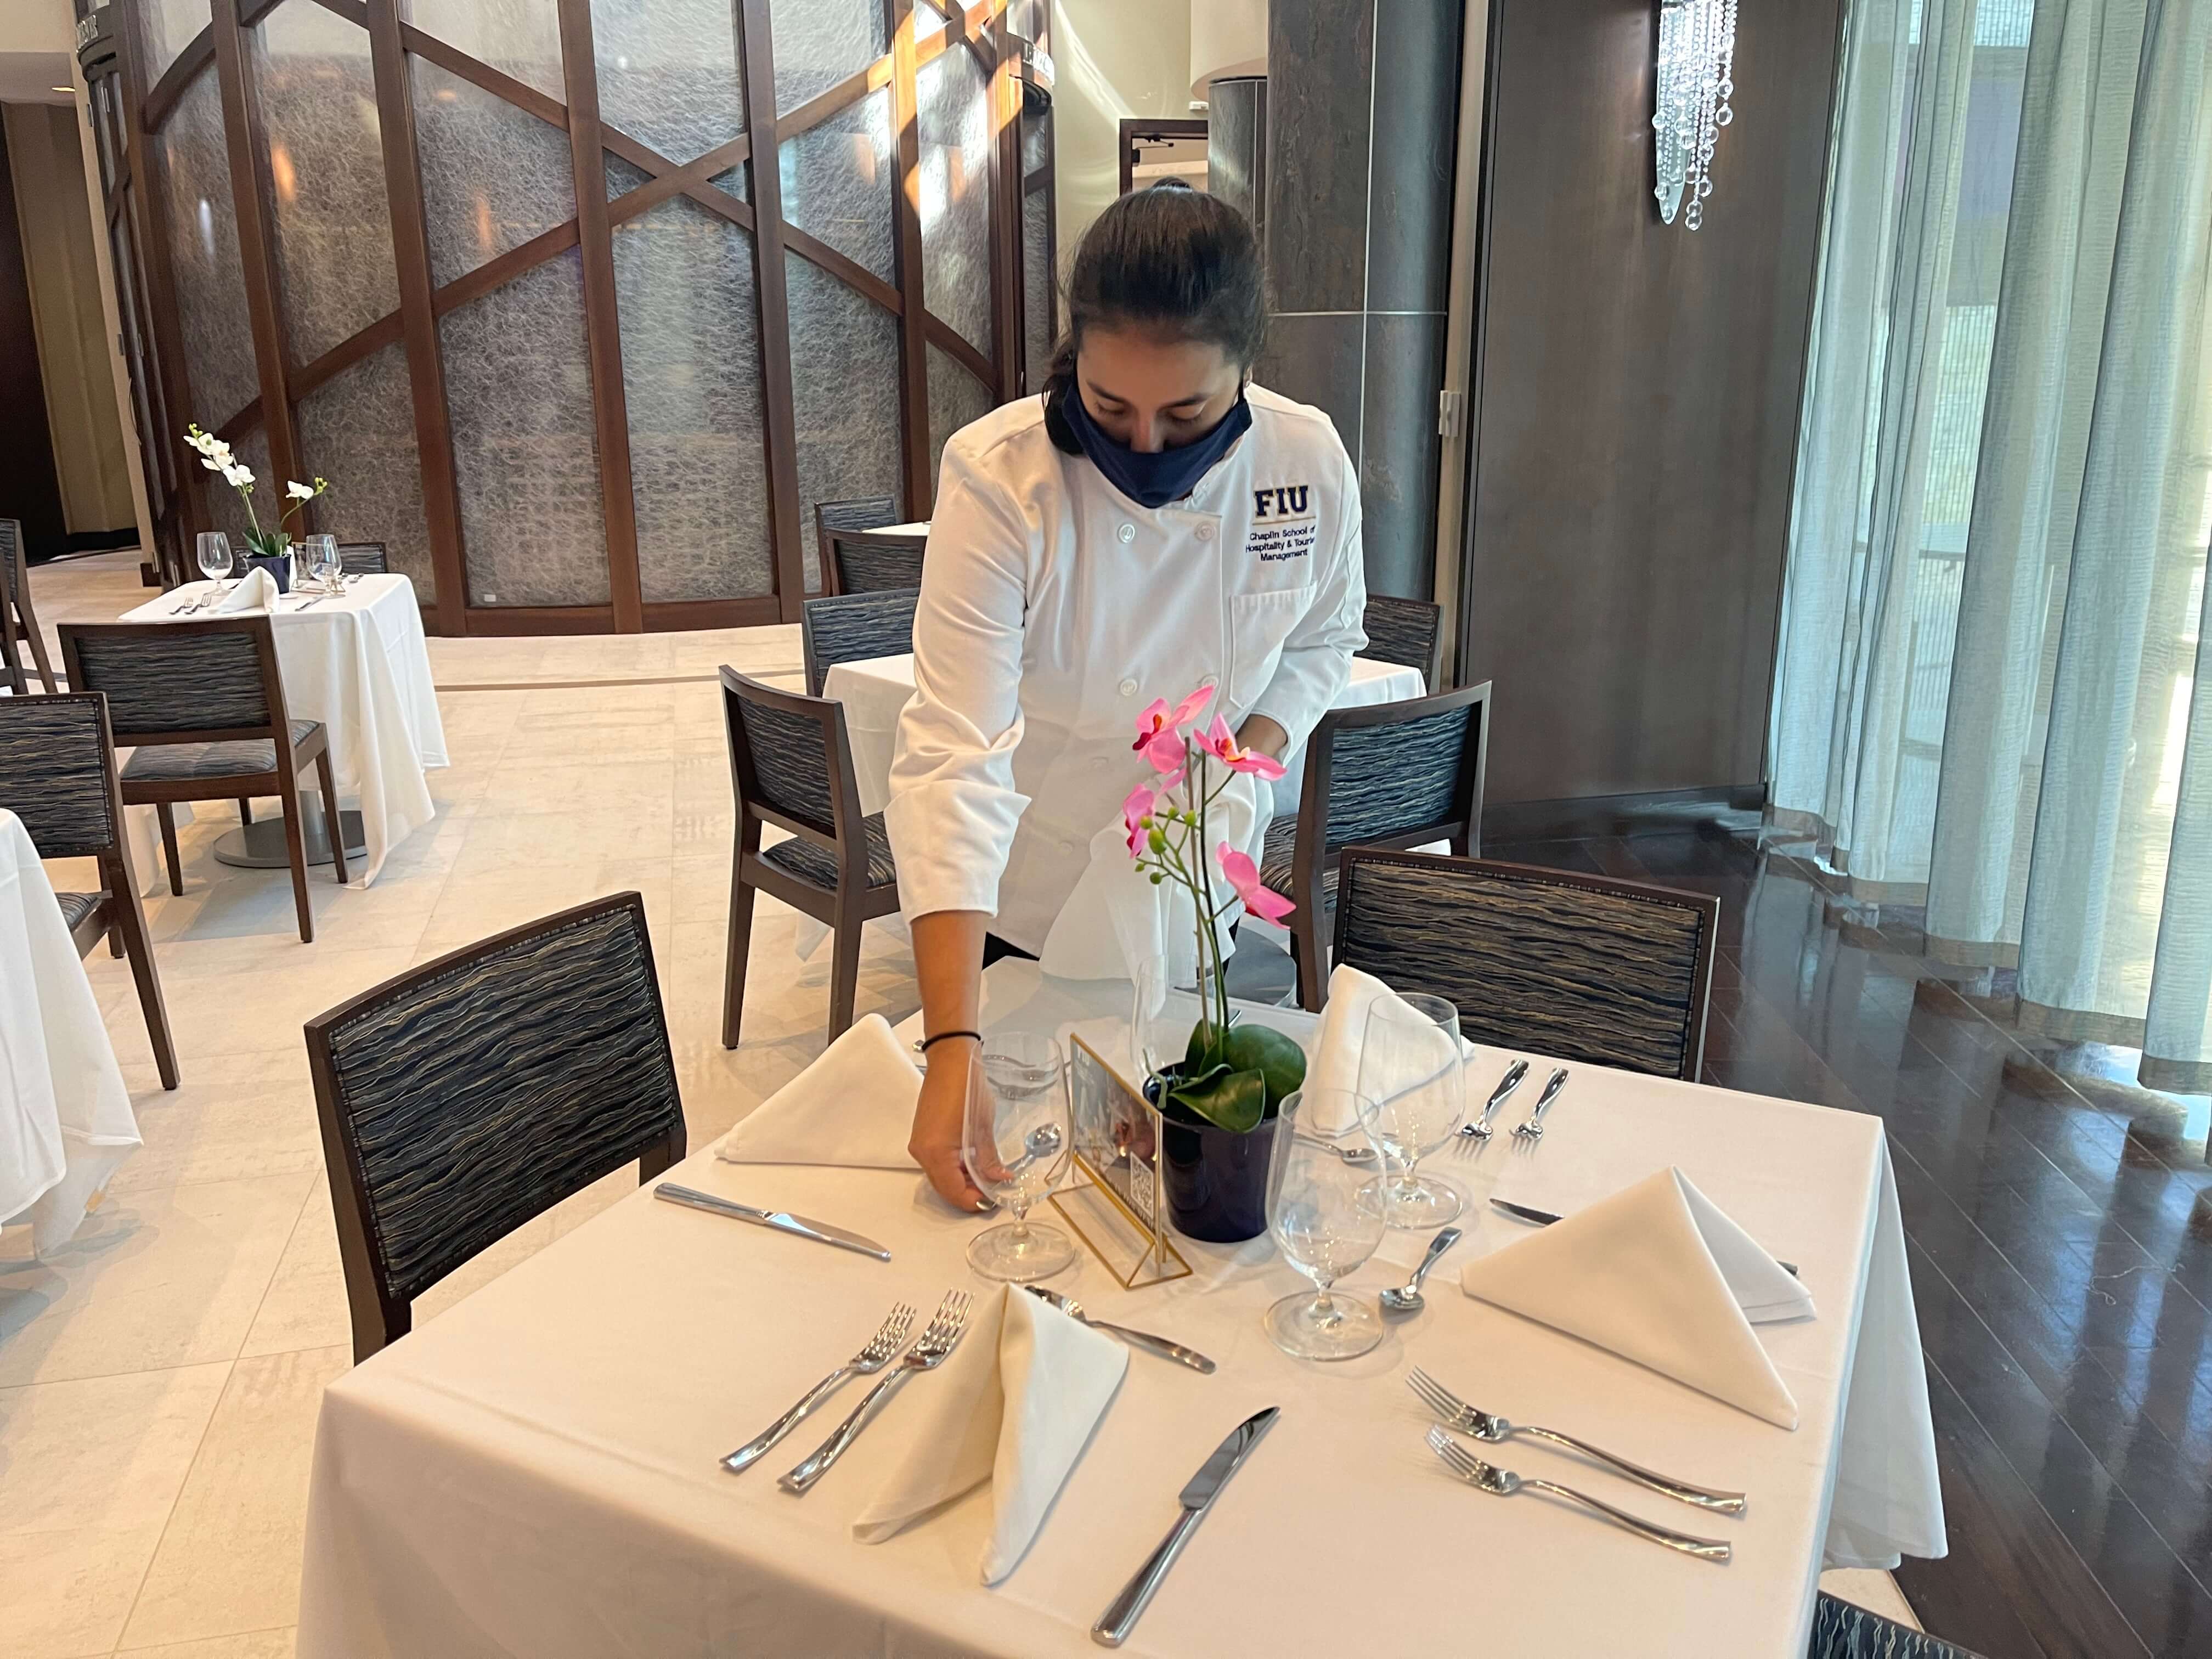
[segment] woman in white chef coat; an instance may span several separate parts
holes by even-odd
[[[1266,322],[1258,249],[1249,223],[1225,202],[1172,182],[1119,199],[1084,234],[1069,276],[1066,332],[1045,393],[1005,405],[957,434],[945,447],[915,629],[915,691],[899,725],[886,819],[917,963],[928,1060],[910,1148],[939,1193],[963,1208],[988,1207],[960,1163],[969,1073],[978,1052],[980,970],[998,955],[1036,952],[1086,864],[1091,841],[1150,768],[1132,748],[1139,710],[1205,683],[1244,744],[1280,757],[1302,742],[1347,683],[1365,600],[1357,475],[1328,416],[1249,383]]]

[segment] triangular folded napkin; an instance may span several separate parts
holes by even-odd
[[[1327,1002],[1315,1037],[1304,1087],[1318,1096],[1322,1091],[1360,1091],[1366,1034],[1370,1013],[1378,1001],[1400,1001],[1399,994],[1382,981],[1346,963],[1334,968],[1328,981]],[[1308,1127],[1322,1133],[1338,1133],[1352,1126],[1308,1119]],[[1418,1024],[1420,1017],[1408,1008],[1407,1018]],[[1401,1082],[1407,1085],[1420,1079],[1410,1073]]]
[[[217,614],[227,614],[273,608],[279,596],[274,579],[266,570],[257,568],[248,572],[212,609]]]
[[[798,1076],[740,1121],[716,1148],[720,1158],[736,1163],[796,1164],[906,1170],[918,1168],[908,1150],[921,1076],[882,1016],[872,1013],[854,1024]]]
[[[1117,1390],[1129,1362],[1126,1348],[1023,1291],[1008,1285],[933,1376],[915,1380],[910,1391],[927,1407],[914,1411],[912,1447],[854,1524],[854,1535],[862,1542],[879,1543],[988,1480],[992,1484],[993,1526],[980,1566],[982,1583],[995,1585],[1020,1563]]]
[[[1468,1263],[1461,1273],[1465,1293],[1585,1340],[1789,1430],[1798,1425],[1797,1406],[1749,1326],[1814,1315],[1813,1301],[1804,1286],[1671,1166],[1507,1248]]]

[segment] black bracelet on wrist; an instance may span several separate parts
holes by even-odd
[[[973,1030],[956,1030],[941,1032],[922,1040],[919,1046],[919,1051],[926,1054],[933,1044],[954,1037],[967,1037],[974,1039],[980,1044],[981,1041],[981,1032]]]

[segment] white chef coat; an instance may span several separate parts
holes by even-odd
[[[1035,953],[1086,865],[1090,842],[1151,768],[1132,748],[1138,714],[1157,696],[1173,703],[1199,684],[1218,688],[1204,718],[1268,715],[1299,745],[1349,681],[1351,657],[1365,643],[1361,519],[1357,473],[1324,413],[1255,386],[1247,389],[1252,426],[1184,499],[1153,510],[1129,501],[1083,455],[1063,453],[1048,436],[1042,395],[1011,403],[957,433],[945,447],[914,633],[915,692],[899,720],[886,817],[905,915],[972,909],[993,915],[992,932]]]

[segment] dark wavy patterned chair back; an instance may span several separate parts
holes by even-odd
[[[267,616],[191,622],[64,626],[60,629],[72,688],[106,695],[112,729],[127,747],[136,738],[178,732],[273,727],[280,710],[272,710],[266,690],[275,660],[273,637]],[[264,662],[272,669],[264,679]]]
[[[838,592],[848,595],[920,587],[927,538],[917,536],[887,538],[878,535],[856,536],[832,532],[830,544],[838,578]]]
[[[347,574],[389,574],[389,564],[386,544],[380,542],[339,544],[342,569]]]
[[[1437,691],[1441,668],[1441,607],[1432,603],[1371,594],[1365,603],[1362,621],[1369,642],[1358,654],[1365,658],[1422,670],[1428,691]]]
[[[0,519],[0,592],[10,607],[15,604],[27,576],[27,556],[20,521],[13,519]],[[5,619],[12,629],[13,620],[11,617]]]
[[[1818,1595],[1806,1659],[1979,1659],[1969,1650],[1882,1617],[1824,1592]]]
[[[21,818],[41,858],[91,857],[110,851],[118,840],[113,805],[117,790],[112,751],[101,698],[96,695],[67,694],[0,698],[0,806]]]
[[[403,975],[307,1023],[307,1035],[360,1358],[408,1328],[408,1304],[441,1278],[528,1218],[629,1162],[643,1159],[648,1178],[684,1152],[684,1120],[641,896],[633,891],[592,902],[474,945]]]
[[[834,801],[837,786],[842,710],[838,703],[769,688],[725,667],[721,674],[734,783],[740,804],[763,809],[830,836],[838,834]]]
[[[802,647],[808,694],[821,696],[826,672],[834,664],[910,653],[919,588],[828,597],[807,600],[802,605]]]
[[[1694,1080],[1701,1061],[1719,906],[1717,898],[1646,884],[1492,861],[1352,848],[1344,854],[1338,895],[1334,960],[1380,977],[1399,990],[1444,996],[1461,1010],[1463,1032],[1473,1040],[1584,1063]]]
[[[1416,718],[1336,726],[1330,734],[1324,848],[1328,851],[1439,825],[1455,824],[1479,814],[1486,738],[1487,685],[1480,695],[1447,694],[1443,698],[1419,700],[1408,708],[1443,702],[1455,704]]]
[[[883,528],[898,521],[896,499],[887,496],[853,498],[816,503],[815,513],[817,532],[826,545],[828,537],[836,532],[862,532]]]

